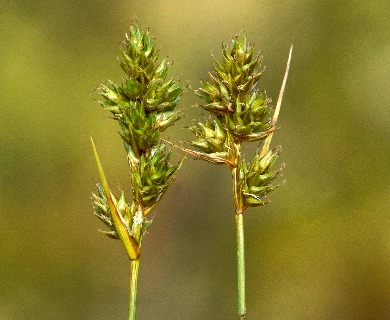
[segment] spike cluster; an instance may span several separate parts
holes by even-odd
[[[222,50],[222,62],[215,61],[212,70],[210,74],[211,82],[201,81],[203,87],[195,92],[207,103],[200,105],[206,110],[220,118],[223,118],[227,129],[231,135],[233,135],[235,141],[253,141],[262,139],[267,131],[271,128],[269,121],[273,108],[270,104],[272,99],[267,98],[266,93],[255,90],[256,85],[265,69],[261,64],[263,58],[259,54],[253,59],[254,47],[252,43],[247,44],[245,37],[240,38],[237,36],[232,39],[231,51],[229,51],[227,46],[223,43]]]
[[[105,178],[103,170],[99,168],[102,179],[102,186],[97,184],[97,192],[93,195],[95,214],[108,227],[109,231],[102,231],[105,235],[123,242],[129,254],[130,259],[138,259],[142,237],[151,221],[146,218],[147,214],[154,208],[172,182],[175,171],[180,167],[180,163],[176,165],[169,164],[170,154],[165,145],[160,142],[160,133],[180,118],[180,111],[177,107],[184,89],[173,79],[167,79],[167,74],[170,64],[165,60],[158,62],[159,53],[151,42],[148,30],[142,30],[137,26],[131,26],[130,31],[126,36],[126,40],[121,44],[119,61],[122,69],[126,75],[124,82],[118,85],[111,81],[106,85],[100,85],[97,90],[104,100],[99,103],[104,108],[112,113],[113,117],[119,124],[121,129],[120,134],[125,147],[131,172],[132,202],[128,202],[122,190],[119,200],[115,197],[104,183]],[[127,245],[133,247],[128,250]],[[98,163],[98,155],[95,153]]]
[[[179,166],[173,166],[169,164],[170,153],[167,152],[165,144],[160,144],[153,147],[145,154],[141,156],[139,165],[138,166],[138,170],[132,170],[132,188],[134,191],[133,196],[135,202],[140,204],[144,209],[144,213],[145,215],[151,211],[158,202],[163,194],[166,192],[172,181],[172,176]]]
[[[217,163],[226,163],[234,172],[234,188],[236,208],[236,212],[243,212],[246,207],[265,204],[264,196],[276,187],[268,184],[280,173],[280,169],[275,171],[272,168],[280,150],[274,150],[266,152],[266,156],[261,157],[260,149],[248,164],[241,153],[241,143],[248,141],[260,141],[266,139],[274,129],[272,118],[275,109],[271,104],[271,99],[267,97],[265,91],[261,92],[255,88],[265,69],[262,65],[262,57],[259,53],[254,57],[254,45],[247,42],[245,37],[234,36],[229,50],[228,45],[222,44],[222,62],[215,61],[210,74],[210,81],[201,81],[202,87],[196,91],[197,95],[205,101],[200,106],[210,113],[210,117],[203,122],[189,128],[197,136],[197,140],[190,143],[195,148],[194,155],[200,158]]]
[[[264,157],[260,157],[260,152],[256,153],[248,165],[244,160],[241,164],[240,171],[242,174],[242,179],[239,180],[239,186],[245,198],[245,204],[248,206],[258,206],[266,204],[268,201],[264,200],[265,195],[279,186],[269,184],[281,173],[281,169],[274,171],[273,166],[282,148],[277,148],[269,151]]]

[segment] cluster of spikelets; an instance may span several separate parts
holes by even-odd
[[[137,259],[142,238],[151,222],[146,216],[156,205],[172,182],[173,176],[181,164],[171,165],[169,161],[170,153],[160,139],[160,133],[180,118],[180,111],[178,107],[183,89],[174,79],[167,79],[169,64],[165,59],[158,63],[159,53],[151,42],[148,30],[142,30],[137,26],[131,26],[130,31],[120,48],[120,65],[126,75],[124,82],[118,85],[111,81],[106,85],[98,86],[98,93],[105,99],[100,102],[101,106],[111,112],[114,120],[118,122],[121,128],[120,135],[123,140],[131,172],[132,202],[128,202],[123,192],[119,198],[115,197],[108,188],[95,147],[95,152],[102,181],[102,185],[98,184],[97,191],[93,196],[95,213],[98,218],[105,223],[109,230],[102,232],[108,236],[122,241],[131,259]]]
[[[280,153],[281,148],[279,147],[269,151],[266,155],[262,156],[259,149],[253,157],[250,163],[247,164],[245,160],[241,161],[239,169],[239,191],[244,197],[245,202],[244,203],[245,206],[259,206],[267,203],[268,202],[264,199],[267,194],[277,188],[279,186],[271,184],[277,175],[279,175],[282,169],[280,168],[275,171],[273,167]]]
[[[258,92],[256,86],[264,70],[262,63],[262,56],[258,54],[254,57],[254,47],[252,43],[247,43],[245,36],[235,36],[232,40],[231,49],[223,43],[222,50],[222,62],[215,61],[210,76],[211,81],[201,81],[203,87],[196,91],[197,95],[205,101],[200,106],[209,112],[210,116],[203,122],[189,128],[197,136],[197,140],[189,143],[197,149],[188,153],[214,163],[225,163],[233,170],[237,171],[236,184],[239,205],[241,211],[250,206],[256,206],[265,204],[265,195],[277,187],[270,184],[281,170],[274,170],[273,166],[281,149],[267,150],[269,144],[265,144],[259,149],[248,164],[241,152],[241,146],[243,142],[264,140],[275,130],[272,118],[275,109],[271,104],[271,99],[267,97],[265,92]]]

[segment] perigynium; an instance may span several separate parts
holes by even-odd
[[[266,195],[278,187],[274,182],[276,177],[280,174],[282,168],[274,166],[281,151],[281,146],[269,150],[272,135],[275,131],[290,63],[292,47],[290,53],[282,86],[276,106],[273,106],[265,91],[259,91],[256,86],[265,69],[262,65],[263,56],[255,53],[253,43],[248,43],[245,36],[233,36],[230,48],[226,45],[222,45],[222,61],[214,61],[209,81],[201,81],[202,87],[194,92],[205,102],[199,105],[210,114],[205,120],[189,128],[198,138],[190,143],[195,150],[177,147],[185,152],[202,159],[217,164],[225,164],[230,168],[232,176],[237,236],[238,312],[238,319],[245,319],[246,312],[245,291],[244,225],[243,219],[245,211],[249,207],[262,206],[268,202]],[[242,146],[243,142],[259,142],[256,153],[249,160],[242,152]]]
[[[125,74],[124,83],[117,84],[109,80],[107,85],[102,84],[96,89],[103,99],[99,104],[111,113],[113,118],[120,125],[120,136],[123,141],[130,170],[131,186],[131,202],[127,199],[123,190],[119,196],[115,196],[109,188],[95,145],[92,141],[94,151],[101,179],[101,184],[97,184],[97,189],[93,196],[95,215],[106,225],[107,229],[101,232],[111,238],[120,240],[124,246],[129,257],[131,269],[130,284],[129,319],[136,319],[136,308],[138,273],[142,240],[151,221],[148,216],[172,183],[174,175],[181,163],[170,165],[170,154],[165,144],[161,142],[160,133],[173,124],[180,116],[178,105],[184,89],[173,79],[166,78],[170,63],[165,60],[158,62],[159,54],[152,43],[148,30],[140,29],[137,25],[133,25],[120,47],[119,63]]]

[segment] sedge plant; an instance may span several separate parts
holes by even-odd
[[[95,214],[107,227],[102,233],[110,238],[120,240],[126,251],[130,261],[130,277],[129,320],[136,320],[136,310],[138,275],[142,240],[152,221],[150,214],[172,183],[175,172],[179,169],[181,162],[174,165],[170,163],[170,153],[165,143],[161,141],[160,134],[180,118],[179,102],[184,89],[174,80],[166,77],[170,64],[166,59],[159,62],[159,51],[155,49],[148,31],[140,28],[136,25],[132,25],[128,34],[120,46],[120,55],[118,59],[121,67],[125,74],[123,82],[119,84],[109,81],[107,85],[102,84],[96,89],[103,99],[99,101],[101,106],[112,114],[112,119],[118,122],[130,171],[132,200],[128,200],[123,191],[116,197],[109,188],[97,150],[92,139],[92,144],[101,180],[93,194],[93,203]]]
[[[217,164],[225,164],[231,171],[232,179],[236,226],[237,248],[237,284],[238,290],[237,309],[238,319],[243,320],[246,314],[245,281],[244,218],[244,214],[248,208],[262,206],[269,202],[266,198],[267,194],[279,187],[273,182],[280,173],[282,168],[275,168],[276,161],[281,151],[281,146],[270,149],[270,143],[275,130],[288,74],[292,51],[291,47],[284,78],[276,106],[273,106],[265,91],[258,90],[256,86],[265,69],[262,63],[262,54],[254,54],[254,43],[248,43],[245,36],[233,36],[230,48],[225,44],[222,45],[222,61],[215,60],[210,73],[210,81],[201,81],[202,87],[194,92],[204,101],[200,106],[210,114],[205,120],[188,128],[196,135],[197,139],[189,143],[194,149],[189,149],[176,146],[183,151],[196,157]],[[242,144],[251,142],[258,142],[258,148],[249,161],[242,151]]]

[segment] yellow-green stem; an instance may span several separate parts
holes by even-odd
[[[130,265],[130,289],[129,310],[129,320],[135,320],[136,318],[136,313],[137,293],[138,278],[139,264],[140,260],[138,259],[136,260],[131,260]]]
[[[236,167],[232,169],[233,191],[234,204],[235,210],[235,214],[237,214],[241,209],[241,204],[240,206],[241,201],[240,196],[238,190],[238,176],[237,167]]]
[[[244,221],[243,221],[245,209],[246,209],[243,203],[242,192],[239,186],[240,175],[241,149],[241,142],[234,143],[235,153],[234,166],[232,169],[233,189],[233,193],[235,209],[236,228],[237,240],[237,294],[238,292],[237,300],[237,304],[238,320],[245,320],[246,309],[245,290],[245,261],[244,238]]]
[[[244,238],[244,214],[235,214],[236,219],[237,241],[237,262],[238,296],[237,304],[238,318],[240,320],[244,320],[246,311],[245,292],[245,261]]]

